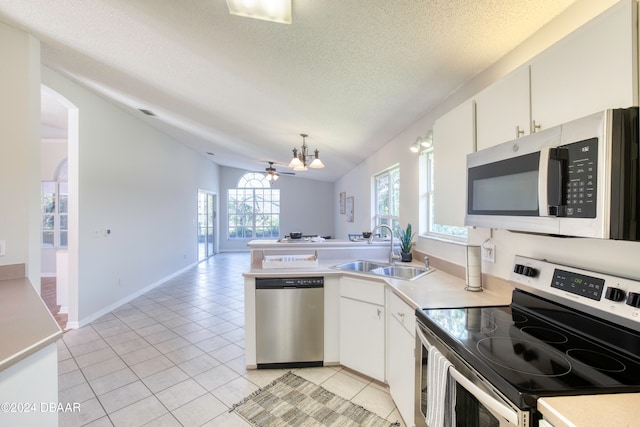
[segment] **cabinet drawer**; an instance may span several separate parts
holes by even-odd
[[[392,292],[389,292],[389,295],[387,309],[388,313],[396,319],[411,335],[415,337],[415,324],[416,320],[415,315],[415,310]]]
[[[384,291],[385,285],[378,282],[369,281],[343,277],[341,283],[341,296],[378,305],[384,306]]]

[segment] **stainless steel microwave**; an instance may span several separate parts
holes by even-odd
[[[607,110],[467,155],[467,200],[465,225],[478,226],[544,234],[639,241],[638,218],[640,211],[640,166],[638,140],[638,107]]]

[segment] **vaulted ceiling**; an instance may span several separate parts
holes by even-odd
[[[3,0],[0,4],[0,20],[32,33],[42,42],[42,62],[83,85],[111,99],[186,144],[219,164],[251,170],[261,170],[271,161],[288,164],[292,148],[301,146],[300,132],[309,134],[307,142],[311,149],[318,148],[326,167],[298,175],[333,182],[411,125],[468,80],[506,54],[567,7],[575,0],[293,0],[293,21],[291,26],[230,15],[225,0]],[[138,109],[152,110],[157,117],[144,116]],[[51,120],[47,127],[54,128],[58,125],[44,113],[43,120]]]

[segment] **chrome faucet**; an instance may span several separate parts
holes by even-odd
[[[388,225],[384,224],[380,224],[375,226],[371,233],[371,234],[367,241],[368,244],[371,244],[376,233],[379,228],[386,228],[390,235],[390,247],[389,260],[389,264],[395,264],[396,260],[400,259],[400,256],[393,254],[393,232],[392,228]]]

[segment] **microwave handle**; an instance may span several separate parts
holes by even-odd
[[[539,217],[545,217],[549,216],[548,201],[548,179],[550,155],[550,147],[545,147],[540,150],[538,181],[538,189]]]
[[[559,217],[566,216],[565,194],[566,178],[566,164],[568,157],[568,150],[561,148],[551,148],[547,147],[540,150],[540,157],[538,183],[539,216],[544,217],[550,216]]]
[[[507,405],[498,401],[474,384],[453,367],[449,367],[449,373],[454,380],[473,395],[476,399],[493,412],[501,416],[510,423],[516,426],[518,425],[518,414],[507,406]]]

